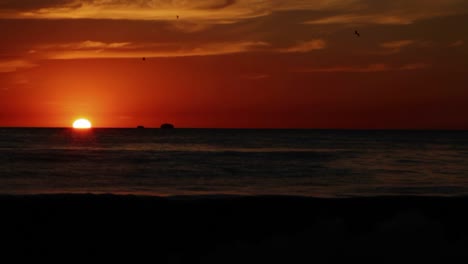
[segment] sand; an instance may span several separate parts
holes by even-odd
[[[84,258],[99,256],[109,258],[149,258],[152,263],[265,263],[272,262],[295,263],[322,263],[369,259],[378,263],[413,262],[432,262],[439,259],[447,260],[447,256],[468,255],[468,198],[460,197],[386,197],[331,199],[277,196],[246,197],[226,196],[176,197],[165,198],[154,197],[100,195],[38,195],[34,196],[0,196],[1,224],[2,228],[1,237],[5,244],[1,249],[2,255],[24,256],[48,260],[61,256]]]

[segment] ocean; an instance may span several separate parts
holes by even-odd
[[[291,195],[323,197],[388,196],[396,195],[455,196],[468,194],[468,131],[462,131],[329,130],[243,129],[118,129],[96,128],[88,130],[76,130],[68,128],[0,128],[0,194],[22,195],[27,194],[102,193],[166,196],[193,195]]]

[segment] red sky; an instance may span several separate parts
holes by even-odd
[[[0,126],[21,126],[68,127],[78,117],[88,117],[96,127],[158,127],[161,123],[170,122],[179,127],[288,128],[351,128],[468,129],[468,26],[468,2],[463,0],[269,0],[202,0],[198,1],[168,0],[70,0],[20,1],[0,0]],[[354,35],[356,29],[362,37]]]

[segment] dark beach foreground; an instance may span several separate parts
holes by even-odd
[[[75,258],[84,258],[98,256],[112,259],[124,257],[137,258],[148,258],[154,263],[265,263],[272,262],[295,263],[319,263],[334,262],[344,258],[349,261],[367,259],[382,263],[389,263],[413,261],[426,262],[442,261],[451,256],[468,255],[468,197],[387,197],[332,199],[278,196],[239,197],[235,196],[157,197],[100,195],[38,195],[34,196],[0,196],[1,225],[3,245],[0,249],[2,256],[11,255],[39,259],[51,259],[64,255]]]

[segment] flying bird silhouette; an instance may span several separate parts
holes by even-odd
[[[360,37],[360,34],[356,29],[354,33],[357,37]]]

